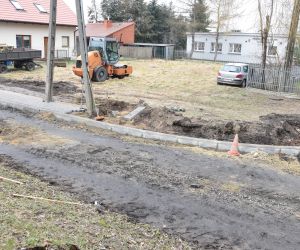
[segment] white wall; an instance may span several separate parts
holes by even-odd
[[[16,35],[31,35],[31,45],[32,49],[42,50],[42,57],[45,57],[44,46],[44,37],[48,37],[48,25],[31,24],[27,24],[6,22],[0,22],[0,43],[2,43],[16,47]],[[74,57],[74,31],[75,27],[57,26],[56,41],[56,50],[69,50],[69,57]],[[69,48],[62,48],[62,36],[69,36]]]
[[[256,63],[260,63],[262,49],[261,48],[260,36],[258,34],[236,33],[228,33],[226,34],[222,34],[219,39],[219,43],[222,43],[222,53],[218,53],[217,61],[233,62]],[[196,59],[209,60],[214,60],[214,53],[210,52],[211,48],[211,43],[216,41],[216,37],[214,33],[195,33],[195,42],[205,42],[205,48],[204,52],[193,51],[192,59]],[[279,36],[274,36],[273,41],[272,39],[273,46],[277,46],[278,56],[268,56],[267,60],[273,63],[284,60],[287,41],[287,38],[284,36],[277,35]],[[233,54],[229,52],[230,44],[233,43],[242,44],[241,54]],[[190,53],[192,48],[192,36],[189,34],[187,38],[187,53]]]

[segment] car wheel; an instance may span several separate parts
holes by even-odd
[[[246,87],[246,80],[243,80],[242,84],[241,82],[241,87],[244,88]]]
[[[217,85],[222,85],[222,83],[218,82],[217,81]]]
[[[33,71],[35,68],[35,63],[31,62],[27,62],[29,63],[26,63],[25,67],[27,71]]]
[[[94,72],[93,77],[93,81],[100,82],[105,82],[103,81],[107,80],[108,76],[107,70],[103,67],[101,67],[97,68]]]

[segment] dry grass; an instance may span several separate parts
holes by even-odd
[[[47,133],[36,128],[22,125],[11,120],[5,121],[0,121],[0,143],[8,143],[14,145],[46,145],[50,147],[56,147],[74,143],[74,142],[68,139],[57,136],[47,134]]]
[[[6,160],[0,159],[0,175],[23,182],[24,186],[4,181],[0,182],[0,218],[1,222],[0,227],[0,249],[12,250],[24,247],[44,246],[46,242],[50,243],[53,249],[63,249],[58,247],[71,244],[76,245],[81,249],[189,249],[187,244],[178,239],[172,238],[158,230],[147,225],[130,223],[126,216],[106,211],[105,213],[99,214],[93,205],[85,204],[78,206],[63,204],[53,203],[46,201],[31,200],[24,198],[16,198],[11,195],[15,193],[68,201],[78,202],[75,197],[28,175],[12,170],[14,163]]]
[[[94,83],[94,90],[96,95],[129,102],[136,103],[141,99],[145,100],[149,104],[156,107],[167,106],[179,106],[186,109],[185,116],[195,116],[210,119],[245,120],[247,121],[258,120],[259,116],[272,113],[287,114],[292,114],[299,113],[300,107],[300,101],[294,99],[282,98],[283,100],[274,100],[276,96],[272,94],[261,91],[255,91],[227,86],[217,86],[216,81],[216,76],[221,64],[212,62],[190,61],[136,60],[126,62],[134,67],[134,72],[132,76],[122,80],[118,79],[111,79],[102,84]],[[19,71],[10,72],[1,76],[8,78],[31,80],[44,80],[46,67],[33,72]],[[70,81],[80,85],[78,77],[74,76],[71,71],[72,62],[70,62],[67,68],[55,68],[55,80]]]
[[[236,182],[230,181],[231,182],[224,183],[221,187],[222,190],[227,191],[232,193],[236,193],[240,192],[242,186],[241,184]]]
[[[18,80],[24,80],[31,81],[29,80],[41,81],[45,81],[46,77],[46,66],[45,62],[36,62],[42,66],[42,68],[38,67],[34,71],[30,72],[29,72],[25,70],[18,70],[11,67],[10,68],[8,73],[2,74],[1,73],[1,77]],[[55,67],[55,80],[58,81],[68,81],[80,83],[80,82],[79,78],[72,74],[72,65],[75,64],[71,61],[67,63],[67,68],[59,67]]]
[[[179,148],[189,150],[195,153],[204,154],[213,157],[223,158],[228,159],[232,159],[241,163],[247,164],[251,164],[265,168],[270,168],[275,170],[284,172],[295,175],[300,175],[300,164],[299,160],[295,157],[290,157],[285,155],[275,154],[271,155],[264,152],[258,151],[253,153],[243,154],[238,157],[233,157],[228,155],[228,153],[211,150],[204,149],[196,147],[188,146],[178,146],[178,145],[174,148]]]

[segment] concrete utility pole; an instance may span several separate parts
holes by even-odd
[[[78,25],[79,38],[80,50],[81,58],[82,62],[83,78],[85,92],[85,96],[88,114],[91,116],[95,113],[95,107],[92,90],[88,71],[88,67],[87,48],[87,42],[85,30],[85,25],[83,7],[82,0],[75,0],[76,4],[77,19]]]
[[[292,18],[289,33],[288,43],[287,46],[285,63],[284,67],[286,71],[290,70],[292,66],[293,60],[294,50],[296,39],[298,26],[299,22],[300,8],[300,0],[294,0],[294,4]]]
[[[51,0],[50,7],[49,31],[48,42],[48,49],[49,50],[44,52],[47,53],[47,70],[46,83],[45,95],[46,95],[45,101],[48,102],[52,102],[53,100],[53,84],[54,64],[54,56],[55,48],[56,30],[56,26],[57,6],[57,0]]]
[[[91,116],[95,113],[95,107],[88,70],[87,47],[87,41],[86,37],[85,28],[84,14],[83,9],[82,0],[75,0],[76,4],[77,20],[78,24],[79,40],[81,56],[82,61],[83,79],[85,91],[85,96],[88,114]],[[51,0],[50,7],[49,32],[48,44],[47,59],[47,69],[46,88],[45,92],[46,96],[46,101],[49,102],[53,101],[53,84],[54,62],[55,43],[56,35],[56,28],[57,6],[57,0]]]

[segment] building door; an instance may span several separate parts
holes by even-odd
[[[48,45],[48,37],[44,37],[44,58],[47,59]]]

